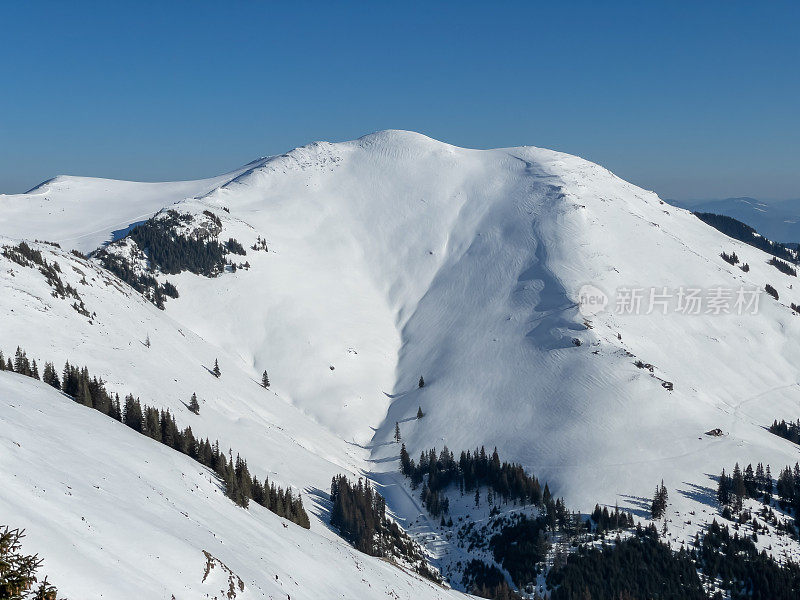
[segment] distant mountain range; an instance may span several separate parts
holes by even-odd
[[[700,199],[683,201],[673,200],[666,200],[672,205],[694,211],[715,213],[735,218],[755,228],[758,232],[772,240],[787,243],[795,243],[800,242],[800,199],[792,199],[780,201],[767,201],[746,197],[737,197],[722,199]]]

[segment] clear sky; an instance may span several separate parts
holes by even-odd
[[[411,129],[457,145],[481,148],[532,144],[574,153],[603,164],[621,176],[666,197],[682,199],[749,195],[764,198],[800,198],[800,2],[451,2],[168,2],[0,2],[0,193],[21,192],[58,173],[144,180],[188,179],[221,173],[263,155],[279,153],[315,140],[341,141],[386,128]]]

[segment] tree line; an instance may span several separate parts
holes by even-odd
[[[428,568],[425,558],[411,540],[400,528],[397,523],[387,518],[385,498],[360,477],[357,482],[352,482],[344,475],[339,474],[332,479],[330,495],[332,506],[330,523],[339,531],[340,535],[358,550],[372,556],[391,558],[395,556],[401,556],[413,563],[416,572],[434,581],[440,582],[441,578],[433,571]]]
[[[774,242],[758,234],[755,229],[736,219],[726,216],[712,213],[694,212],[693,214],[702,221],[729,236],[785,260],[793,263],[797,262],[797,252],[780,243]]]
[[[238,505],[247,509],[251,500],[280,516],[308,529],[310,523],[299,494],[295,496],[290,488],[283,489],[270,482],[265,476],[263,483],[250,474],[246,461],[237,454],[235,460],[231,449],[227,454],[220,449],[218,441],[210,442],[208,438],[200,439],[195,437],[190,426],[180,430],[171,411],[144,405],[129,393],[121,404],[118,394],[109,394],[101,378],[91,376],[86,366],[80,368],[67,362],[62,370],[61,381],[52,363],[45,364],[42,380],[85,406],[96,410],[122,423],[130,428],[190,457],[214,471],[223,483],[225,494]],[[25,352],[18,346],[13,361],[9,358],[5,361],[0,351],[0,370],[9,370],[36,379],[40,378],[35,360],[29,360]]]
[[[800,444],[800,418],[796,422],[787,422],[784,420],[778,421],[774,420],[772,425],[769,427],[769,431],[772,433],[790,441],[796,444]]]
[[[743,471],[737,463],[729,476],[723,469],[718,481],[717,498],[721,505],[728,507],[735,512],[741,511],[744,499],[750,498],[760,501],[767,506],[771,504],[774,492],[777,498],[778,504],[782,510],[794,512],[795,517],[795,523],[800,525],[800,464],[796,463],[794,467],[786,466],[780,471],[776,480],[772,479],[770,465],[763,466],[760,462],[754,470],[751,463]]]
[[[476,506],[479,502],[479,491],[482,486],[487,487],[494,492],[493,497],[499,499],[506,503],[513,501],[523,504],[539,504],[543,497],[543,491],[537,478],[527,474],[522,466],[516,463],[500,462],[496,447],[490,457],[486,452],[485,447],[477,448],[472,452],[462,451],[457,462],[452,452],[445,446],[438,455],[435,449],[421,452],[418,463],[411,459],[403,443],[401,447],[400,460],[401,472],[411,480],[413,490],[423,483],[422,498],[426,507],[433,516],[449,512],[449,501],[441,493],[450,485],[458,485],[461,494],[476,491]]]

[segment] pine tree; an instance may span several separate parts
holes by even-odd
[[[421,419],[424,415],[424,413],[422,411],[421,406],[419,406],[416,418],[419,419]]]
[[[46,361],[43,373],[43,382],[55,388],[60,390],[61,386],[58,375],[52,363]]]
[[[658,519],[665,515],[668,501],[668,495],[667,490],[662,479],[661,485],[656,487],[656,489],[651,506],[651,515],[654,520]]]
[[[39,381],[40,377],[37,364],[35,359],[33,359],[31,367],[31,374],[30,376]]]
[[[406,449],[405,444],[401,444],[400,457],[401,471],[404,475],[409,476],[413,468],[409,455]]]
[[[423,388],[425,385],[424,379],[421,375],[419,379],[418,386],[419,388]]]
[[[0,351],[0,371],[2,371],[6,370],[6,366],[5,359],[3,355],[2,351]]]
[[[717,498],[719,502],[722,506],[729,504],[730,500],[730,478],[726,474],[724,468],[719,479],[717,494]]]
[[[200,407],[197,398],[196,393],[193,393],[190,402],[189,406],[189,410],[195,414],[199,414],[200,410]]]
[[[734,495],[733,502],[733,509],[737,512],[741,510],[744,498],[746,497],[746,489],[742,473],[738,463],[736,463],[734,469],[731,480],[731,489]]]
[[[78,395],[76,399],[77,401],[86,406],[91,408],[93,406],[92,401],[91,393],[89,388],[88,377],[81,376],[79,383]]]
[[[270,384],[269,378],[266,370],[265,369],[262,375],[262,386],[265,388],[269,388]]]
[[[47,582],[47,577],[44,577],[34,590],[34,586],[39,580],[37,573],[43,562],[37,555],[26,555],[21,552],[21,541],[24,537],[24,530],[12,530],[7,526],[3,526],[0,530],[0,598],[12,600],[34,599],[39,600],[56,600],[57,590]]]
[[[394,437],[395,441],[398,443],[400,442],[401,438],[400,430],[398,421],[396,423]]]
[[[214,376],[218,378],[221,376],[221,372],[218,363],[217,359],[215,359],[215,363],[214,365],[213,372]]]

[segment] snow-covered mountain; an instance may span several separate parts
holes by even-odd
[[[766,201],[745,197],[712,200],[693,200],[685,201],[669,200],[675,206],[698,212],[708,212],[732,217],[753,227],[763,235],[772,240],[785,243],[797,243],[800,238],[800,200]]]
[[[214,527],[215,513],[232,514],[237,507],[212,505],[214,486],[198,467],[157,447],[152,455],[115,423],[97,424],[97,443],[116,448],[96,470],[78,471],[62,481],[56,474],[80,459],[84,409],[7,373],[0,380],[0,437],[10,449],[67,422],[51,445],[24,455],[25,473],[45,468],[52,490],[131,473],[132,494],[158,494],[166,512],[148,523],[148,537],[163,528],[181,539],[179,553],[201,557],[205,548],[243,578],[254,597],[270,597],[258,564],[297,578],[295,565],[317,552],[314,562],[343,575],[323,590],[304,582],[290,597],[365,597],[352,586],[353,569],[368,568],[363,580],[419,597],[447,593],[398,570],[389,576],[379,562],[357,558],[325,524],[325,491],[335,473],[370,474],[401,524],[420,528],[420,540],[435,527],[419,521],[421,505],[398,473],[399,445],[393,441],[396,424],[411,455],[446,445],[455,452],[484,445],[531,470],[572,508],[588,512],[597,501],[640,514],[661,478],[671,491],[672,511],[703,513],[713,501],[714,473],[738,463],[794,464],[798,447],[764,430],[775,419],[799,417],[800,320],[789,306],[800,301],[795,278],[768,264],[768,254],[724,236],[683,210],[581,158],[535,147],[483,150],[460,149],[409,131],[383,131],[346,143],[319,142],[252,163],[226,176],[195,182],[148,184],[60,177],[23,195],[0,196],[0,246],[27,239],[81,296],[59,298],[43,273],[0,256],[3,351],[22,346],[36,360],[87,365],[115,392],[132,392],[148,404],[171,409],[180,424],[245,454],[254,474],[302,490],[313,516],[311,532],[291,532],[293,552],[261,552],[254,538],[278,539],[285,530],[274,515],[258,510]],[[70,253],[71,248],[87,253],[112,240],[105,252],[124,257],[133,272],[146,273],[154,257],[126,232],[161,209],[158,219],[179,219],[187,234],[240,242],[247,254],[225,257],[241,267],[210,278],[187,271],[154,276],[175,286],[180,296],[166,299],[163,311],[102,267],[100,254],[89,260]],[[167,552],[133,547],[105,553],[113,528],[94,536],[98,513],[122,509],[112,498],[84,489],[93,512],[87,528],[57,529],[24,498],[39,497],[38,483],[19,471],[21,462],[8,459],[3,471],[15,473],[15,486],[0,493],[0,512],[25,528],[65,593],[87,595],[76,581],[94,572],[76,561],[71,548],[132,570],[140,553]],[[204,589],[170,565],[127,582],[160,596],[178,589]],[[780,297],[761,294],[756,312],[735,307],[738,292],[763,291],[768,282]],[[678,295],[696,288],[705,302],[699,315],[678,312]],[[605,311],[581,310],[581,288],[609,298]],[[181,505],[192,500],[186,527],[204,529],[203,537],[178,526]],[[713,298],[729,293],[727,314],[713,314]],[[63,501],[64,519],[80,518],[83,507]],[[210,550],[209,531],[224,538],[225,553]],[[185,406],[194,391],[201,402],[199,416]],[[47,463],[58,447],[73,447],[58,462]],[[638,315],[623,301],[642,294]],[[272,383],[269,392],[258,385],[265,369]],[[737,253],[737,266],[722,260],[722,253]],[[246,552],[234,547],[241,531]],[[209,374],[217,359],[223,376]],[[704,435],[718,427],[724,436]]]

